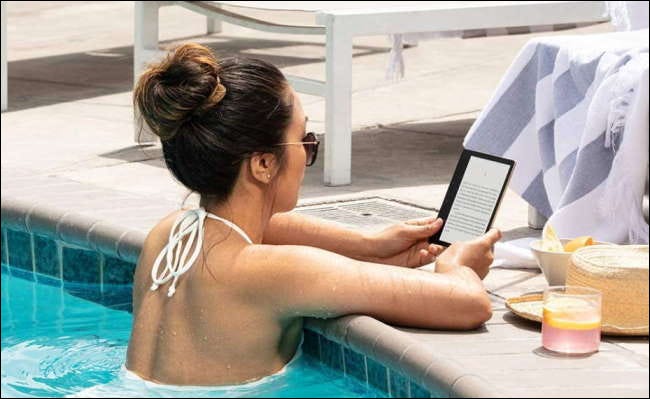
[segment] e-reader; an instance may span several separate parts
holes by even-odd
[[[508,184],[515,162],[512,160],[470,150],[463,150],[439,212],[438,216],[443,219],[443,226],[438,232],[429,238],[429,242],[440,245],[448,246],[457,241],[467,241],[481,236],[490,229]]]

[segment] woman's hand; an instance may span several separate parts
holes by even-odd
[[[494,259],[493,252],[493,247],[495,243],[501,239],[501,232],[497,229],[490,229],[487,233],[480,237],[470,241],[454,243],[441,254],[437,259],[436,268],[436,272],[446,272],[460,265],[469,267],[482,279],[488,274],[490,266]]]
[[[428,238],[440,230],[442,223],[442,219],[430,218],[411,220],[393,225],[369,237],[370,244],[365,260],[379,263],[410,267],[418,267],[433,262],[442,251],[444,247],[428,243]]]

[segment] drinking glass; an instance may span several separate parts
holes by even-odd
[[[586,354],[598,351],[600,342],[601,324],[601,308],[602,296],[600,291],[588,287],[568,286],[551,286],[544,291],[543,300],[542,343],[543,347],[551,351],[564,354]]]

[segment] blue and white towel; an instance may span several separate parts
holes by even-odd
[[[648,225],[643,218],[641,204],[648,168],[648,29],[639,31],[577,36],[558,36],[533,39],[522,49],[500,83],[495,93],[470,130],[463,143],[466,148],[514,159],[517,163],[509,186],[546,217],[562,238],[589,235],[599,240],[618,243],[648,243]]]

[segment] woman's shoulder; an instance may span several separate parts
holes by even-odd
[[[165,246],[169,238],[169,234],[175,221],[179,215],[187,210],[184,209],[179,209],[168,214],[152,227],[145,240],[143,250],[154,248],[161,248]]]
[[[162,233],[166,233],[168,234],[177,218],[183,213],[187,211],[187,209],[178,209],[171,212],[162,218],[158,223],[154,225],[150,232],[155,234]]]

